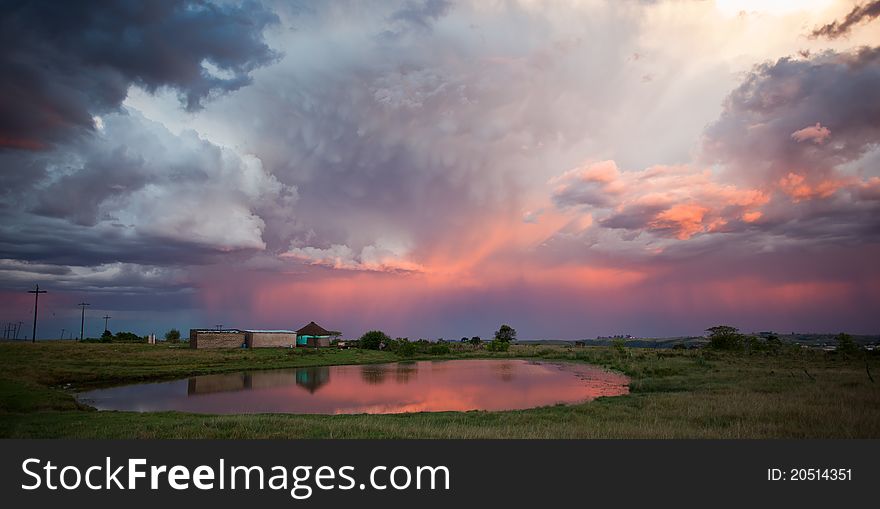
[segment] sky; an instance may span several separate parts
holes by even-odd
[[[217,1],[174,0],[71,3],[0,1],[0,324],[23,322],[19,338],[31,332],[34,284],[41,287],[38,339],[80,334],[80,302],[88,302],[85,336],[100,334],[109,315],[109,329],[161,334],[173,327],[298,328],[312,320],[352,338],[372,328],[410,339],[487,336],[507,322],[525,339],[572,339],[618,334],[649,336],[694,335],[713,325],[729,324],[747,331],[880,333],[880,18],[880,1],[816,0],[565,0]]]

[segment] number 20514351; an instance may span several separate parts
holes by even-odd
[[[773,468],[767,468],[767,479],[771,481],[782,481],[786,480],[793,481],[847,481],[852,480],[852,468],[791,468],[787,469]]]

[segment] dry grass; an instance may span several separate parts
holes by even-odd
[[[94,345],[49,343],[33,345],[0,344],[0,437],[161,438],[765,438],[880,438],[880,387],[867,377],[866,364],[876,376],[880,371],[879,357],[849,356],[790,348],[779,354],[739,354],[702,351],[627,349],[623,354],[611,348],[581,348],[518,346],[505,354],[492,354],[463,347],[444,357],[533,357],[588,362],[625,372],[632,377],[631,395],[600,399],[580,405],[560,405],[520,411],[419,413],[396,415],[280,415],[276,414],[213,416],[173,413],[98,412],[78,406],[68,389],[236,370],[347,363],[386,362],[395,358],[387,352],[325,351],[308,353],[286,350],[227,351],[197,351],[140,345]]]

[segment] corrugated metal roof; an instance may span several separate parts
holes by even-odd
[[[296,334],[296,331],[290,330],[269,330],[251,329],[247,329],[243,331],[245,332],[254,333],[277,333]]]

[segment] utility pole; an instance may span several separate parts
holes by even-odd
[[[61,338],[63,341],[64,337],[64,334],[66,330],[66,328],[62,328],[61,334]]]
[[[14,339],[17,340],[20,329],[24,322],[20,321],[19,320],[18,325],[15,331],[15,335]]]
[[[81,333],[80,340],[81,342],[84,338],[84,313],[85,307],[91,305],[88,303],[82,302],[77,305],[82,308],[81,319]]]
[[[108,331],[108,320],[113,317],[106,315],[102,318],[105,320],[105,331]]]
[[[35,301],[34,316],[33,329],[32,342],[35,343],[37,323],[38,300],[39,294],[43,293],[47,293],[47,291],[39,289],[39,285],[36,285],[35,290],[30,290],[27,292],[35,294]]]
[[[216,326],[218,331],[222,329],[222,324],[215,324],[215,328]]]

